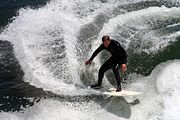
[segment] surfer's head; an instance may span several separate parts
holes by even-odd
[[[107,48],[109,46],[110,42],[110,37],[108,35],[104,35],[102,38],[102,41],[105,48]]]

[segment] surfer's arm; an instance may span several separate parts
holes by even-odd
[[[103,44],[101,44],[94,52],[90,58],[89,61],[91,61],[96,57],[98,53],[102,51],[104,48]]]
[[[126,50],[124,54],[125,54],[123,61],[122,59],[121,67],[121,70],[122,72],[126,72],[127,70],[127,55]]]
[[[125,56],[122,60],[122,64],[127,64],[127,56]]]
[[[127,70],[127,54],[126,50],[125,50],[120,46],[119,46],[121,50],[121,51],[123,54],[123,59],[122,57],[120,64],[121,62],[121,70],[122,72],[126,72]]]
[[[92,60],[96,57],[98,53],[104,49],[104,47],[102,43],[94,52],[88,61],[85,62],[86,65],[91,64]]]

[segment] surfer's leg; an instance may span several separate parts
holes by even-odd
[[[113,67],[113,71],[115,76],[115,78],[117,81],[117,91],[121,91],[121,80],[120,75],[118,70],[119,68],[118,69],[115,65],[115,67]]]
[[[114,67],[115,66],[111,58],[109,59],[103,64],[99,70],[98,79],[98,84],[101,85],[102,84],[102,80],[104,76],[104,73],[108,70]]]

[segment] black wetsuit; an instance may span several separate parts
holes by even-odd
[[[119,42],[115,41],[116,40],[111,40],[111,41],[108,47],[106,49],[102,43],[98,48],[97,48],[93,54],[90,59],[92,61],[100,51],[104,50],[104,49],[110,52],[112,56],[103,64],[99,70],[98,79],[98,85],[101,85],[102,84],[102,80],[104,76],[104,74],[107,70],[112,68],[116,79],[117,80],[118,88],[122,89],[121,88],[121,81],[120,76],[118,70],[119,66],[122,64],[127,64],[127,53],[122,47]]]

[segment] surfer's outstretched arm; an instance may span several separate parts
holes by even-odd
[[[86,65],[91,64],[92,60],[96,57],[98,53],[102,51],[104,48],[103,44],[101,44],[94,52],[88,61],[85,62]]]

